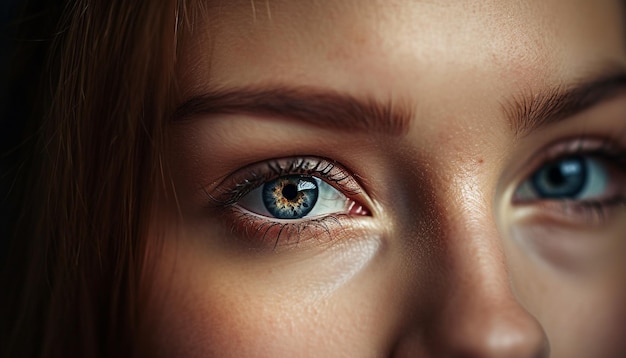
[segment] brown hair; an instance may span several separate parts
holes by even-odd
[[[42,114],[35,128],[28,158],[24,159],[32,168],[21,182],[20,215],[14,231],[10,256],[3,274],[10,293],[4,297],[0,351],[7,356],[127,356],[133,354],[140,334],[141,300],[139,286],[145,273],[146,219],[159,191],[155,189],[166,185],[163,151],[166,144],[164,128],[172,108],[177,37],[186,9],[181,1],[76,0],[67,3],[49,50],[48,64],[41,87],[46,89]]]

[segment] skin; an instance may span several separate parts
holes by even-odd
[[[172,124],[171,165],[177,200],[158,204],[151,225],[160,248],[154,256],[154,277],[147,317],[153,355],[168,357],[320,357],[623,357],[626,353],[621,334],[626,326],[626,259],[626,209],[612,207],[602,222],[552,212],[538,201],[514,204],[515,189],[541,166],[542,147],[586,135],[613,141],[626,150],[626,93],[622,91],[599,103],[522,137],[514,134],[502,105],[524,94],[545,92],[626,65],[626,42],[620,1],[609,0],[455,1],[235,1],[209,6],[194,19],[193,31],[182,38],[178,71],[180,101],[217,89],[272,85],[316,89],[393,103],[411,109],[408,125],[398,132],[330,128],[292,119],[252,113],[205,114]],[[230,209],[213,205],[209,197],[224,179],[251,164],[277,158],[306,155],[334,159],[351,173],[362,189],[357,198],[369,211],[369,216],[352,217],[323,233],[304,235],[301,241],[263,240],[244,234]],[[610,171],[614,183],[625,178],[623,166]]]

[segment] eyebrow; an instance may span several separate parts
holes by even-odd
[[[245,114],[267,116],[288,119],[295,119],[321,127],[340,130],[380,133],[398,136],[407,133],[413,116],[413,110],[406,102],[378,101],[370,97],[360,98],[330,90],[305,87],[293,87],[277,85],[219,89],[191,97],[176,108],[172,116],[172,121],[180,121],[201,115],[222,114]],[[527,136],[532,132],[551,124],[559,122],[613,97],[626,89],[626,70],[612,72],[591,80],[568,86],[559,86],[537,93],[531,91],[513,98],[502,105],[512,131],[517,138]]]
[[[370,97],[366,98],[359,98],[329,90],[305,87],[290,87],[277,85],[215,90],[189,99],[176,108],[172,117],[172,121],[180,121],[201,115],[222,114],[249,114],[299,120],[320,127],[340,130],[390,134],[398,136],[407,132],[413,115],[412,111],[406,102],[378,101]]]
[[[626,90],[626,69],[609,73],[588,81],[583,81],[570,86],[559,86],[540,93],[529,92],[503,104],[503,110],[508,118],[511,129],[517,138],[526,136],[535,131],[548,125],[559,122],[596,105],[612,98]]]

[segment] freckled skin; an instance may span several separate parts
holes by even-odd
[[[186,194],[178,196],[182,218],[175,203],[160,203],[153,223],[172,223],[153,235],[164,241],[156,257],[148,330],[153,342],[150,357],[557,357],[626,357],[626,344],[619,333],[626,330],[626,239],[626,210],[616,208],[604,226],[552,220],[538,207],[518,208],[511,203],[514,190],[534,169],[526,166],[549,143],[591,132],[608,137],[625,132],[626,96],[622,96],[522,139],[514,137],[501,105],[517,95],[578,80],[605,63],[626,65],[626,45],[622,4],[617,0],[445,1],[276,1],[262,2],[236,1],[207,6],[181,44],[178,78],[183,98],[215,88],[273,83],[328,89],[356,96],[410,104],[414,114],[407,131],[398,135],[329,130],[291,121],[280,121],[248,115],[208,118],[174,128],[172,159],[174,184],[180,190],[216,182],[231,174],[222,163],[241,168],[257,161],[300,155],[327,157],[346,166],[362,186],[366,215],[333,227],[318,244],[304,233],[300,244],[258,252],[237,243],[229,224],[208,214]]]

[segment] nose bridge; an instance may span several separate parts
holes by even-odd
[[[442,244],[444,248],[444,255],[440,258],[443,271],[448,280],[456,284],[448,288],[451,293],[462,290],[472,290],[476,296],[493,290],[492,294],[508,292],[508,269],[501,239],[493,216],[488,208],[475,204],[457,205],[454,212],[448,212],[448,218],[443,221],[446,227],[442,229]]]
[[[546,355],[546,337],[540,325],[520,304],[512,292],[506,257],[489,196],[483,194],[471,180],[465,183],[456,192],[451,190],[447,194],[450,203],[442,221],[446,227],[441,228],[443,255],[439,258],[444,281],[442,303],[435,315],[432,326],[427,332],[436,356],[465,357],[536,357]]]
[[[441,241],[445,254],[441,257],[443,270],[447,272],[448,278],[457,283],[454,288],[458,290],[471,288],[477,290],[476,294],[485,291],[496,291],[501,290],[503,294],[510,291],[508,287],[508,269],[503,246],[503,241],[498,230],[497,219],[495,213],[494,194],[491,190],[495,185],[480,163],[479,153],[456,161],[456,169],[448,168],[450,173],[454,173],[449,178],[447,189],[440,194],[439,201],[445,203],[445,209],[440,213],[442,225],[440,229]]]
[[[414,356],[417,351],[423,357],[425,350],[432,357],[542,357],[548,354],[547,338],[541,326],[522,306],[517,300],[511,289],[506,257],[489,196],[481,192],[475,177],[454,188],[454,181],[437,201],[449,203],[440,210],[440,227],[438,231],[440,250],[435,259],[439,274],[432,290],[437,294],[436,304],[431,305],[427,323],[414,320],[396,348],[394,356]]]
[[[455,290],[468,289],[476,290],[476,294],[486,291],[504,290],[508,285],[508,269],[502,243],[502,239],[499,234],[493,208],[491,195],[483,188],[491,185],[480,185],[488,180],[478,172],[476,167],[471,169],[462,171],[462,175],[452,176],[447,189],[440,194],[439,202],[446,203],[440,213],[442,226],[439,231],[443,254],[439,258],[441,268],[448,280],[456,284],[447,288],[452,294]]]

